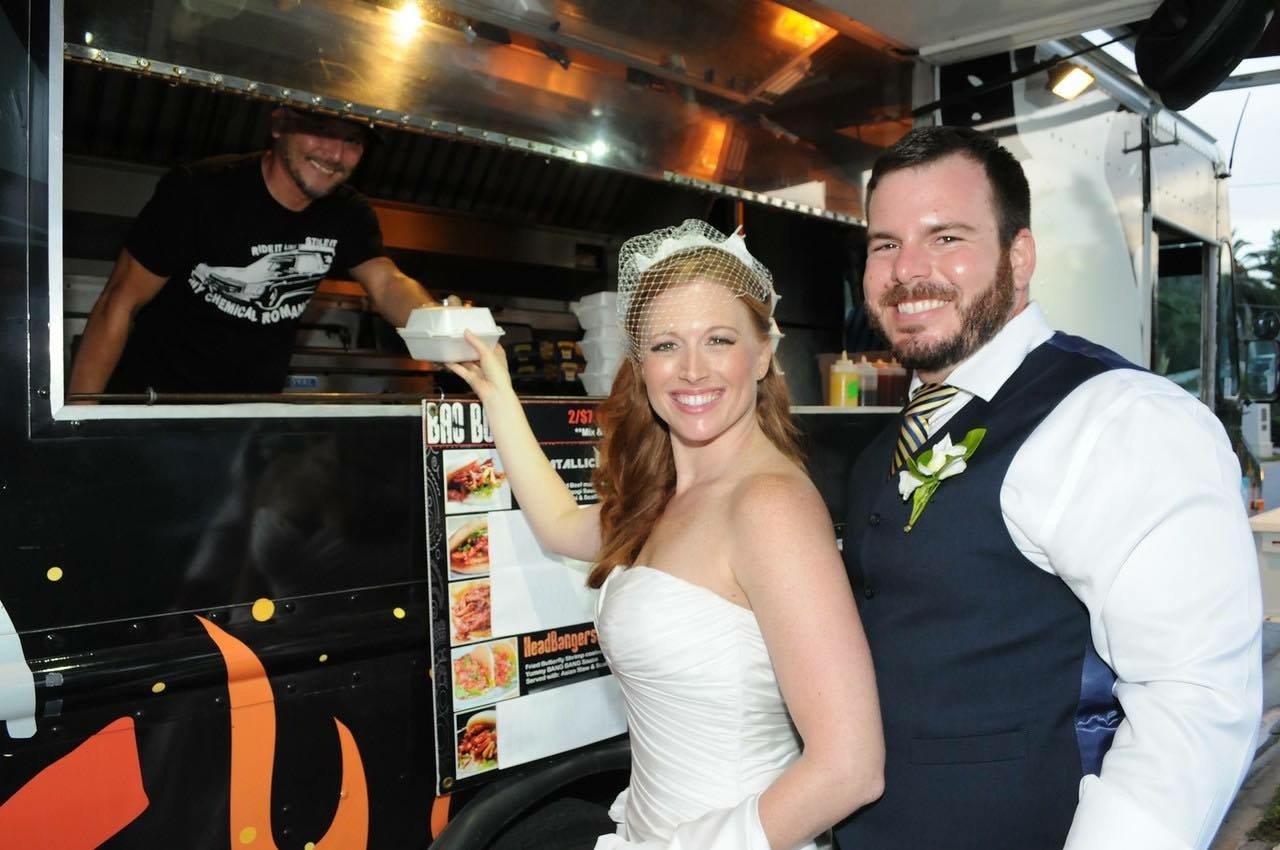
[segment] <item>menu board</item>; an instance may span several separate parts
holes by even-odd
[[[597,591],[585,587],[589,565],[546,553],[539,545],[510,488],[503,462],[495,449],[482,406],[478,402],[442,400],[423,404],[426,552],[431,600],[431,645],[436,719],[437,793],[445,793],[492,778],[502,771],[615,736],[627,731],[621,697],[600,650],[593,620]],[[594,407],[579,400],[525,400],[524,409],[539,443],[581,507],[597,501],[591,482],[599,431],[594,422]]]

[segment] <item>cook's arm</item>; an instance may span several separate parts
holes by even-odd
[[[168,278],[150,272],[126,249],[122,249],[105,287],[90,313],[72,370],[68,390],[70,394],[84,393],[88,394],[101,393],[119,361],[132,326],[133,319],[139,309],[154,298]]]
[[[383,255],[368,260],[350,269],[351,274],[368,292],[377,311],[395,327],[404,327],[411,311],[417,307],[436,305],[438,301],[417,281],[400,271],[392,260]]]

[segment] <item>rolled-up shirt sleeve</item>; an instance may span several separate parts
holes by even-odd
[[[1095,650],[1117,675],[1114,691],[1125,713],[1098,775],[1084,777],[1067,849],[1207,848],[1251,761],[1261,710],[1261,602],[1256,554],[1240,494],[1240,468],[1220,423],[1203,404],[1164,379],[1133,370],[1116,370],[1091,379],[1064,400],[1025,443],[1009,469],[1001,496],[1006,522],[1016,544],[1033,563],[1063,579],[1088,609]]]
[[[192,222],[200,216],[200,200],[190,169],[186,166],[177,166],[165,174],[159,181],[153,194],[129,228],[124,245],[134,258],[153,274],[164,277],[172,276],[180,269],[183,256],[190,256],[192,235],[195,228]]]

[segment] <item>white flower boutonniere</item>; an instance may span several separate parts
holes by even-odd
[[[904,531],[909,532],[917,522],[925,507],[942,481],[965,471],[968,459],[974,452],[985,435],[986,429],[971,429],[959,444],[953,445],[949,434],[945,435],[930,449],[924,452],[917,458],[907,458],[907,468],[900,471],[898,488],[903,500],[912,499],[912,510]]]

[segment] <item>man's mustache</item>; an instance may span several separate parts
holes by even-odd
[[[905,284],[893,287],[882,294],[879,300],[879,305],[886,308],[895,307],[899,304],[910,301],[927,300],[940,300],[949,302],[957,299],[957,294],[954,286],[933,282],[922,282],[911,284]]]

